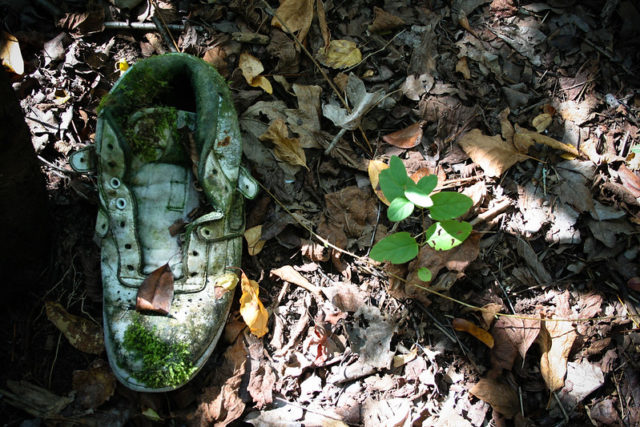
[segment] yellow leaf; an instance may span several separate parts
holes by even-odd
[[[311,25],[313,17],[314,0],[281,0],[280,5],[276,11],[275,15],[272,20],[271,25],[287,32],[287,28],[294,33],[298,32],[298,40],[303,41],[307,34]]]
[[[544,113],[537,116],[532,120],[532,124],[536,129],[536,131],[540,133],[544,131],[552,122],[552,118],[551,114],[545,113]]]
[[[481,167],[488,176],[494,177],[498,177],[514,164],[520,161],[526,160],[528,157],[520,153],[513,145],[502,139],[499,135],[491,136],[484,135],[479,129],[474,129],[464,135],[458,140],[458,144],[471,158],[476,163]]]
[[[531,144],[534,142],[544,144],[552,148],[561,150],[572,154],[578,157],[580,154],[577,149],[573,146],[566,144],[547,136],[543,135],[539,133],[522,128],[516,124],[515,127],[516,137],[520,137],[524,139],[529,139],[532,141]]]
[[[270,141],[275,145],[274,152],[276,156],[281,160],[292,165],[298,165],[303,166],[308,169],[306,162],[306,156],[298,138],[288,138],[288,129],[285,122],[281,119],[276,119],[271,124],[265,133],[258,138],[262,141]]]
[[[468,66],[467,59],[466,57],[461,57],[458,61],[455,68],[455,71],[460,72],[463,76],[467,80],[471,78],[471,74],[470,70]]]
[[[255,87],[261,87],[266,92],[270,94],[273,92],[271,84],[267,78],[260,75],[264,70],[262,63],[256,58],[248,53],[244,52],[240,54],[239,67],[245,79],[250,86]]]
[[[117,65],[120,72],[123,73],[128,70],[129,66],[128,62],[124,59],[122,59],[118,61]]]
[[[418,347],[414,345],[410,352],[405,354],[399,355],[395,355],[393,358],[393,367],[396,368],[400,366],[404,365],[412,361],[417,357],[417,353]]]
[[[24,72],[24,64],[19,44],[17,38],[6,32],[2,31],[0,39],[0,57],[2,61],[2,65],[10,71],[21,76]]]
[[[54,102],[59,105],[61,105],[67,102],[71,97],[71,95],[64,89],[56,89],[54,93],[55,98]]]
[[[326,49],[323,47],[319,49],[317,56],[318,61],[326,66],[337,69],[347,68],[356,65],[362,61],[362,55],[355,42],[347,40],[332,40]]]
[[[390,203],[383,193],[379,185],[379,175],[382,170],[389,168],[389,165],[384,162],[380,160],[369,160],[368,170],[369,178],[373,189],[376,194],[381,201],[387,205],[390,205]]]
[[[494,344],[494,339],[492,335],[487,331],[477,326],[473,323],[465,319],[460,318],[456,318],[452,320],[452,325],[455,330],[460,331],[466,332],[473,336],[482,342],[490,348],[493,348]]]
[[[239,280],[236,274],[232,273],[226,273],[221,276],[217,278],[214,286],[222,288],[226,290],[232,290],[236,287]]]
[[[252,256],[256,255],[260,253],[266,241],[261,239],[262,225],[257,225],[245,231],[244,236],[247,242],[249,255]]]
[[[62,305],[56,302],[49,301],[45,303],[45,309],[47,317],[64,335],[72,346],[83,352],[93,354],[101,354],[104,350],[104,340],[102,328],[96,324],[87,319],[68,313]]]
[[[267,325],[268,319],[268,313],[259,298],[259,286],[257,282],[249,279],[243,272],[241,279],[242,294],[240,301],[240,314],[252,333],[259,338],[265,335],[268,331]]]

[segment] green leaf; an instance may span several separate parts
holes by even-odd
[[[379,262],[388,261],[394,264],[401,264],[409,261],[417,256],[418,252],[418,245],[414,238],[407,232],[399,232],[386,237],[374,245],[370,253],[370,257]]]
[[[414,208],[414,204],[408,200],[404,197],[398,197],[393,200],[388,208],[387,213],[389,220],[395,222],[400,221],[408,217],[413,212]]]
[[[432,207],[433,203],[429,195],[437,185],[437,177],[434,175],[429,175],[420,179],[417,184],[407,185],[407,189],[405,191],[405,197],[416,205],[425,208]]]
[[[404,196],[404,192],[408,181],[410,181],[403,163],[401,159],[396,156],[392,156],[389,163],[390,167],[380,172],[379,179],[380,188],[387,199],[391,202],[398,197]]]
[[[432,281],[432,274],[430,270],[428,268],[424,267],[420,267],[417,272],[418,278],[423,281],[428,282]]]
[[[467,212],[473,204],[472,199],[463,194],[455,192],[444,192],[444,191],[431,196],[434,205],[430,207],[430,214],[433,219],[438,220],[449,220],[460,216]]]
[[[470,234],[472,230],[472,226],[467,222],[461,221],[449,220],[432,224],[425,233],[427,240],[427,244],[435,250],[449,250],[461,244]]]

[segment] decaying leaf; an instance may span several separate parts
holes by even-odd
[[[424,122],[417,122],[405,128],[384,136],[383,139],[386,143],[393,145],[397,147],[406,149],[414,147],[421,143],[423,131],[422,128]]]
[[[200,402],[194,416],[194,425],[207,425],[226,426],[241,416],[245,408],[245,404],[239,395],[241,384],[246,371],[247,351],[243,336],[241,334],[232,346],[228,347],[224,354],[224,360],[221,366],[216,369],[212,382],[205,388],[200,396]]]
[[[268,313],[259,298],[259,287],[258,283],[250,279],[242,272],[241,280],[242,294],[240,300],[240,312],[245,322],[249,327],[250,331],[259,338],[265,335],[268,331],[267,325],[268,319]]]
[[[520,147],[530,147],[534,142],[544,144],[552,148],[564,151],[578,157],[579,153],[578,150],[572,146],[561,142],[555,139],[530,130],[521,127],[516,124],[515,126],[514,145],[520,149]]]
[[[45,303],[47,317],[64,335],[72,346],[83,352],[93,354],[101,354],[104,350],[104,340],[102,327],[87,319],[68,313],[60,303],[49,301]]]
[[[368,173],[371,184],[373,190],[380,200],[388,206],[390,203],[388,199],[384,195],[380,187],[379,182],[379,175],[382,170],[390,168],[388,164],[380,160],[374,160],[369,161],[368,169]]]
[[[0,32],[0,58],[2,62],[2,66],[6,67],[9,71],[19,75],[24,74],[24,64],[18,40],[12,35],[4,31]]]
[[[542,376],[550,391],[553,392],[563,387],[567,368],[568,357],[572,346],[577,336],[577,334],[571,322],[563,321],[554,321],[550,319],[543,322],[538,341],[540,346],[542,355],[540,364]],[[556,310],[558,317],[565,318],[572,314],[568,302],[568,291],[556,300],[558,300]]]
[[[314,0],[281,0],[280,5],[276,11],[275,15],[272,20],[271,25],[287,32],[287,28],[292,32],[297,34],[298,40],[303,41],[307,34],[312,23],[314,7]]]
[[[332,40],[327,48],[321,47],[316,56],[319,62],[324,65],[331,68],[338,69],[348,68],[354,66],[362,61],[362,55],[355,42],[347,40]]]
[[[355,74],[350,73],[348,77],[346,89],[347,98],[352,108],[350,113],[335,102],[330,103],[323,105],[323,114],[338,127],[350,130],[356,129],[367,112],[374,108],[384,95],[384,91],[367,92],[363,81],[358,78]]]
[[[476,163],[481,167],[488,176],[494,177],[498,177],[516,163],[527,159],[528,157],[517,151],[513,145],[505,141],[499,135],[491,136],[484,135],[479,129],[474,129],[461,137],[457,142],[461,147],[471,158]]]
[[[482,342],[490,348],[493,348],[494,344],[494,339],[492,335],[487,331],[479,327],[473,323],[465,319],[460,318],[456,318],[452,320],[452,325],[455,330],[460,331],[466,332],[473,336]]]
[[[403,19],[392,14],[374,5],[374,19],[371,25],[368,26],[368,30],[373,33],[384,32],[393,30],[406,24]]]
[[[269,94],[272,94],[273,90],[271,84],[267,78],[260,74],[265,70],[259,59],[248,53],[244,52],[240,56],[238,66],[242,72],[243,75],[248,84],[253,87],[260,87]]]
[[[511,418],[520,412],[520,406],[517,392],[509,385],[497,379],[483,378],[470,390],[471,394],[488,403],[492,406],[493,410],[503,415],[507,418]]]
[[[244,236],[247,242],[248,252],[250,256],[254,256],[260,253],[266,241],[261,239],[262,231],[262,225],[257,225],[245,231]]]
[[[73,372],[72,382],[73,388],[77,393],[76,402],[84,409],[96,409],[105,402],[114,394],[116,387],[116,379],[108,364],[102,360],[98,359],[93,362],[88,370],[77,370]]]
[[[270,141],[275,145],[274,154],[281,160],[289,164],[303,166],[308,169],[306,162],[306,155],[300,144],[299,138],[292,138],[288,137],[288,129],[286,123],[281,119],[276,119],[271,124],[265,133],[258,138],[262,141]]]
[[[136,311],[150,311],[165,315],[169,313],[174,294],[174,278],[168,263],[155,270],[145,278],[138,290],[136,301]]]
[[[511,370],[517,354],[519,353],[524,362],[527,351],[536,339],[540,331],[540,320],[521,319],[501,316],[495,323],[491,331],[495,340],[495,346],[492,350],[491,355],[491,360],[493,368],[499,368]]]
[[[321,128],[320,122],[321,104],[320,98],[322,90],[320,86],[312,85],[302,85],[293,83],[292,88],[297,98],[298,109],[285,109],[287,123],[293,133],[299,134],[300,142],[301,148],[322,148],[318,140],[320,136]]]

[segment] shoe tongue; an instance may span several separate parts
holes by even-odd
[[[179,164],[185,163],[188,159],[185,147],[188,147],[188,133],[194,131],[196,126],[196,114],[171,107],[141,108],[129,118],[127,128],[124,133],[136,163],[143,163],[157,162]]]

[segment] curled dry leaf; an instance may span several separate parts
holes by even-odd
[[[72,346],[81,351],[92,354],[99,354],[103,352],[104,348],[104,340],[102,328],[88,319],[73,315],[67,312],[61,304],[49,301],[45,303],[47,317],[63,334]]]
[[[552,117],[550,114],[546,113],[542,113],[534,118],[531,123],[538,133],[543,132],[552,122]]]
[[[516,124],[514,127],[516,133],[514,136],[514,145],[523,152],[525,151],[524,147],[528,148],[530,146],[534,143],[538,143],[546,145],[552,148],[564,151],[575,156],[580,154],[574,146],[563,143],[555,139],[530,130],[521,127]]]
[[[466,332],[473,336],[482,342],[490,348],[493,348],[494,344],[494,339],[492,335],[487,331],[479,327],[473,323],[465,319],[460,318],[456,318],[452,321],[452,325],[455,330],[458,331]]]
[[[314,7],[314,0],[281,0],[280,5],[276,11],[271,23],[272,26],[282,29],[284,32],[288,32],[287,29],[294,33],[297,33],[298,40],[303,41],[307,34],[312,23]]]
[[[422,127],[423,123],[420,121],[400,130],[387,135],[383,136],[383,140],[387,143],[397,147],[406,149],[416,147],[421,141],[423,133]]]
[[[150,311],[165,315],[169,313],[174,294],[174,278],[168,263],[155,270],[145,278],[138,290],[136,301],[136,311]]]
[[[116,379],[108,364],[103,361],[98,359],[92,363],[88,370],[77,370],[72,373],[72,382],[73,390],[77,391],[76,402],[84,409],[95,409],[107,401],[114,394],[116,387]]]
[[[302,255],[308,258],[314,262],[324,262],[329,260],[329,253],[328,248],[320,244],[310,240],[302,240],[301,251]]]
[[[250,279],[242,272],[241,281],[242,294],[240,300],[240,314],[252,333],[259,338],[265,335],[268,331],[267,325],[268,319],[268,313],[259,298],[259,286],[257,282]]]
[[[503,382],[499,379],[483,378],[470,390],[471,394],[488,403],[492,406],[493,410],[503,415],[507,418],[511,418],[520,412],[520,408],[518,395],[514,389],[509,385]]]
[[[248,53],[244,52],[240,56],[238,66],[242,72],[243,75],[248,84],[253,87],[259,87],[269,94],[272,94],[273,90],[270,82],[265,76],[259,75],[265,70],[259,59]]]
[[[402,26],[406,24],[403,19],[392,14],[374,5],[374,19],[371,25],[368,26],[368,30],[373,33],[376,33],[390,31]]]
[[[362,55],[355,42],[347,40],[332,40],[327,48],[321,47],[316,56],[319,62],[324,65],[331,68],[338,69],[348,68],[354,66],[362,61]]]
[[[380,187],[379,182],[379,175],[382,170],[390,168],[388,164],[380,160],[374,160],[369,161],[368,169],[368,173],[371,184],[373,190],[380,200],[388,206],[390,203],[388,199],[384,195]]]
[[[245,231],[244,236],[247,242],[248,252],[250,256],[254,256],[260,253],[263,248],[266,241],[261,239],[262,231],[262,225],[257,225]]]
[[[275,145],[274,154],[281,160],[289,164],[302,166],[308,169],[306,162],[306,155],[300,144],[299,138],[289,138],[287,124],[281,119],[276,119],[271,124],[265,133],[258,138],[262,141],[270,141]]]
[[[491,136],[484,135],[479,129],[474,129],[464,135],[458,140],[458,144],[471,158],[476,163],[481,167],[488,176],[495,177],[499,177],[508,169],[516,163],[527,159],[528,157],[518,152],[513,145],[505,141],[499,135]]]
[[[316,295],[320,295],[320,290],[316,286],[312,284],[303,276],[289,265],[286,265],[277,269],[272,269],[270,273],[271,277],[275,276],[283,280],[301,287]]]

